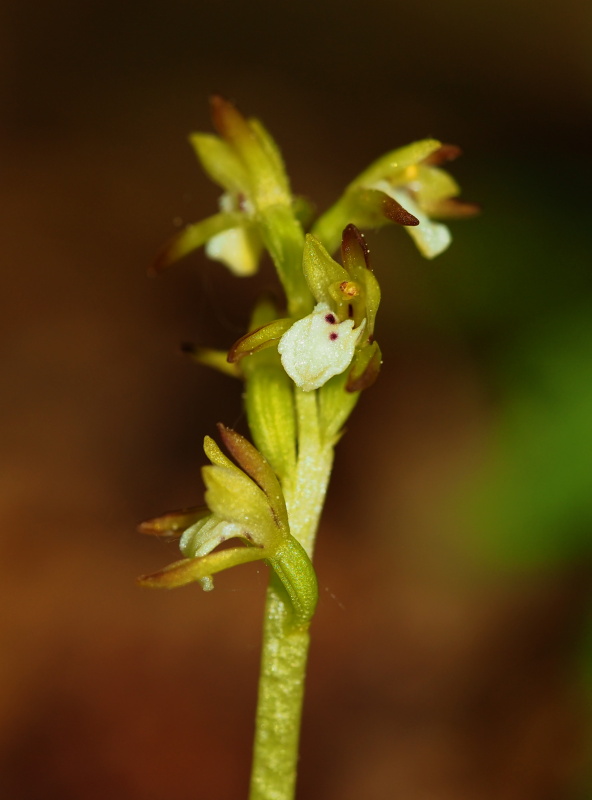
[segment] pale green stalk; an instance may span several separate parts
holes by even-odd
[[[250,800],[292,800],[295,790],[299,737],[309,637],[308,631],[294,626],[288,598],[275,574],[272,572],[265,609],[263,643],[250,796]],[[316,533],[330,476],[333,458],[333,446],[326,442],[319,424],[317,391],[305,392],[296,388],[295,393],[298,445],[298,457],[294,473],[285,482],[285,493],[291,531],[311,557]]]

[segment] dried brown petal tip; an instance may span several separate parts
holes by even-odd
[[[428,156],[423,162],[425,164],[431,166],[435,166],[457,159],[462,153],[461,148],[455,145],[444,144]]]
[[[369,269],[369,251],[364,236],[355,225],[349,223],[343,231],[341,248],[343,265],[349,271],[357,267],[365,266]]]
[[[150,277],[155,277],[161,273],[171,265],[176,259],[172,246],[174,242],[174,238],[164,246],[155,259],[152,265],[148,268],[147,272]]]
[[[456,198],[449,198],[434,205],[430,212],[433,217],[440,219],[461,219],[471,217],[481,213],[481,207],[479,204],[462,201]]]
[[[382,201],[382,210],[384,215],[390,220],[398,224],[405,226],[415,226],[419,225],[419,220],[412,214],[404,209],[402,205],[392,198],[385,195]]]
[[[214,126],[220,135],[228,141],[232,141],[244,136],[250,136],[251,132],[249,128],[246,120],[235,105],[220,95],[213,95],[210,99],[210,104],[212,119]]]
[[[204,506],[199,506],[170,512],[155,518],[143,522],[138,525],[138,532],[145,534],[163,537],[173,537],[179,535],[190,526],[210,513],[209,509]]]

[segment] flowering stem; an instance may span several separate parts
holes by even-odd
[[[319,421],[317,391],[306,392],[295,387],[295,399],[298,434],[298,458],[295,473],[295,480],[286,486],[285,495],[289,515],[291,532],[303,546],[312,558],[316,533],[325,498],[333,462],[333,447],[326,443]]]
[[[294,796],[298,755],[298,747],[306,665],[309,641],[309,631],[291,627],[290,622],[291,613],[288,599],[273,572],[266,601],[263,644],[250,794],[250,800],[291,800]]]
[[[251,784],[250,800],[290,800],[294,797],[300,725],[309,639],[309,630],[294,626],[289,601],[276,575],[272,572],[266,601],[263,643]],[[311,556],[332,466],[333,447],[325,442],[319,423],[317,391],[305,392],[296,387],[295,392],[298,444],[298,457],[294,472],[284,483],[291,532]]]

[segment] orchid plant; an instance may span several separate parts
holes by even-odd
[[[436,218],[471,216],[477,207],[458,201],[459,187],[440,164],[459,156],[459,149],[429,138],[387,153],[351,182],[337,202],[305,231],[305,223],[312,215],[309,205],[292,195],[278,146],[258,120],[245,118],[230,102],[215,96],[211,102],[213,121],[219,135],[195,134],[189,139],[206,173],[222,190],[217,213],[180,231],[165,247],[154,265],[157,272],[199,247],[238,276],[252,276],[265,252],[271,257],[285,296],[285,307],[280,308],[264,297],[253,310],[249,330],[227,351],[196,347],[191,352],[196,361],[243,381],[246,412],[253,443],[221,423],[217,433],[228,455],[207,435],[203,447],[210,464],[202,469],[206,505],[164,515],[141,524],[140,531],[161,536],[180,536],[181,559],[155,573],[137,579],[142,586],[170,588],[198,582],[205,591],[213,589],[213,576],[224,569],[260,559],[271,568],[266,604],[250,800],[289,800],[294,797],[300,721],[310,626],[319,594],[312,560],[315,538],[332,468],[335,446],[360,394],[376,380],[383,360],[374,333],[381,292],[361,229],[397,224],[408,230],[424,257],[433,258],[450,244],[450,230]],[[341,264],[332,256],[341,247]],[[234,545],[218,549],[227,540]]]

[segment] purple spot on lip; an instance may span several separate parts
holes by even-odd
[[[336,320],[335,316],[331,313],[327,313],[325,317],[325,321],[330,324],[335,324]]]
[[[334,341],[338,339],[338,335],[336,332],[332,332],[329,336],[330,341]]]

